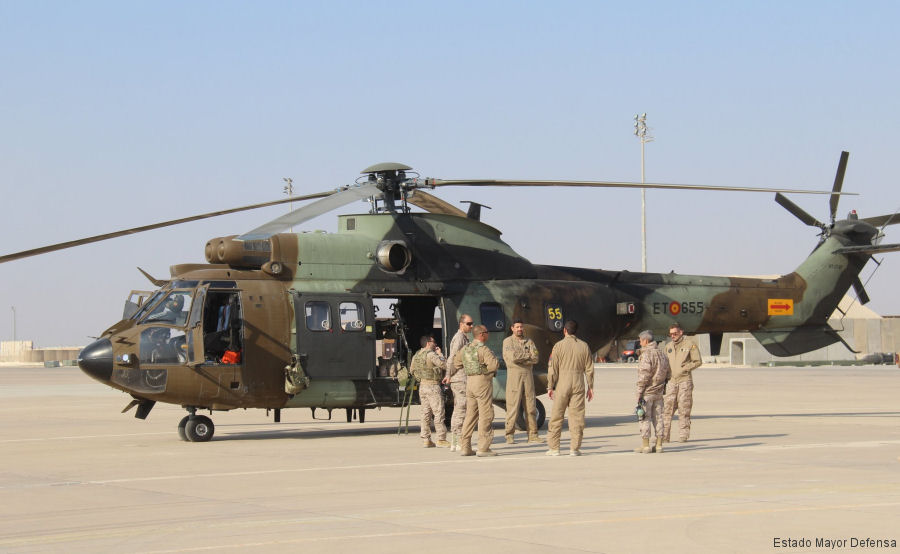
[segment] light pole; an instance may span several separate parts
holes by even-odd
[[[645,144],[652,141],[654,137],[649,134],[646,122],[647,113],[634,116],[634,135],[640,139],[641,145],[641,183],[645,184]],[[641,188],[641,238],[642,273],[647,271],[646,225],[646,189]]]
[[[293,194],[292,178],[286,177],[282,180],[287,183],[283,188],[283,192],[291,198],[292,198]],[[293,204],[292,200],[289,204],[290,207],[290,211],[293,211]],[[290,230],[292,234],[292,227],[291,225]]]
[[[13,314],[13,341],[15,342],[17,341],[16,322],[16,310],[14,306],[10,306]]]

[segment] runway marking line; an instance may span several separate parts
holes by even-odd
[[[249,471],[167,475],[82,481],[65,481],[16,486],[0,486],[0,490],[62,486],[106,485],[131,483],[209,478],[213,479],[259,475],[272,475],[288,473],[299,473],[342,470],[376,469],[466,463],[473,463],[471,459],[397,462],[374,464],[361,464],[341,466],[331,466],[261,470]],[[828,443],[765,445],[738,447],[733,449],[745,451],[807,449],[816,448],[872,448],[891,445],[900,445],[900,440],[885,440],[881,441],[863,441],[840,443]],[[536,461],[537,455],[500,456],[489,460],[479,460],[479,463],[498,463],[518,461]],[[633,456],[633,452],[611,452],[587,456]],[[541,457],[542,461],[549,463],[554,461]]]
[[[140,554],[170,554],[174,553],[232,549],[241,549],[281,545],[346,540],[356,540],[450,534],[476,534],[491,531],[506,531],[510,530],[618,523],[687,519],[717,516],[741,516],[746,515],[798,512],[807,512],[900,506],[900,502],[886,503],[856,504],[810,507],[799,507],[705,512],[689,514],[668,514],[641,516],[586,519],[575,521],[545,522],[531,522],[523,524],[447,529],[432,529],[386,533],[376,533],[356,535],[334,535],[323,537],[300,538],[252,543],[209,545],[179,549],[146,551]],[[500,540],[511,540],[507,537],[485,537]]]
[[[669,514],[592,518],[573,521],[562,521],[550,522],[532,521],[527,523],[478,527],[469,527],[411,530],[392,532],[359,534],[353,535],[344,534],[235,544],[231,543],[162,550],[144,551],[140,554],[166,554],[217,550],[255,548],[282,545],[333,541],[463,534],[477,535],[492,531],[507,531],[521,529],[547,528],[586,525],[692,519],[720,516],[744,516],[748,515],[828,511],[864,508],[879,508],[900,506],[900,502],[884,502],[861,504],[838,504],[823,506],[799,506],[780,508],[756,509]],[[11,547],[44,544],[56,544],[76,540],[134,536],[144,534],[146,529],[132,529],[88,531],[4,540],[0,540],[0,545]],[[498,540],[512,540],[511,537],[483,536]],[[258,521],[249,523],[255,525],[279,522]]]

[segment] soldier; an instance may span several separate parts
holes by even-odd
[[[589,402],[593,397],[593,364],[590,349],[586,343],[576,338],[578,323],[570,319],[564,325],[564,338],[555,344],[552,350],[548,373],[548,396],[554,400],[547,438],[549,450],[545,453],[549,456],[559,456],[560,437],[565,413],[568,407],[569,415],[569,426],[571,438],[570,456],[579,456],[585,420],[585,396]],[[585,392],[585,380],[588,387]]]
[[[460,350],[454,358],[454,366],[457,370],[464,369],[467,377],[466,388],[466,415],[462,428],[460,440],[461,455],[468,456],[475,454],[471,448],[471,439],[477,420],[478,428],[478,442],[477,457],[497,455],[490,448],[493,437],[492,423],[494,416],[492,401],[493,393],[493,378],[499,366],[499,360],[485,344],[489,335],[486,326],[480,325],[473,328],[474,341]]]
[[[643,405],[644,414],[640,422],[640,431],[642,439],[642,445],[634,450],[639,453],[663,452],[663,422],[662,418],[663,400],[666,384],[670,377],[670,369],[668,359],[665,354],[658,346],[649,330],[639,333],[640,349],[636,398],[638,405]],[[656,438],[656,447],[650,447],[651,425]]]
[[[532,340],[524,336],[524,324],[519,318],[513,322],[512,328],[513,334],[504,340],[502,350],[503,356],[507,369],[506,392],[506,410],[505,435],[507,444],[513,444],[516,421],[520,408],[521,401],[524,393],[525,407],[529,443],[541,443],[536,421],[535,393],[533,367],[539,360],[539,355],[536,346]]]
[[[679,441],[684,443],[688,440],[690,432],[690,417],[692,405],[692,394],[693,388],[692,371],[702,365],[702,360],[696,343],[693,338],[683,336],[683,329],[679,323],[674,323],[670,326],[669,333],[671,340],[666,346],[666,352],[671,370],[671,377],[667,386],[664,400],[663,425],[663,442],[669,442],[673,415],[678,408],[680,429]]]
[[[420,338],[421,349],[413,356],[411,363],[411,372],[419,381],[419,394],[422,410],[420,435],[426,448],[432,448],[436,446],[445,447],[451,446],[446,439],[447,432],[444,422],[444,404],[439,381],[442,374],[445,360],[441,355],[440,348],[436,346],[435,339],[430,335],[425,335]],[[434,420],[435,433],[438,439],[436,443],[431,441],[431,428],[432,420]]]
[[[451,341],[447,359],[446,373],[442,383],[449,384],[453,397],[453,411],[451,421],[451,442],[450,451],[460,450],[459,440],[466,411],[466,371],[457,371],[454,365],[454,360],[457,353],[470,342],[467,333],[472,330],[473,320],[469,314],[462,314],[459,321],[459,328]]]

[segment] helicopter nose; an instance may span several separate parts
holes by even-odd
[[[107,339],[100,339],[85,347],[79,354],[77,362],[80,369],[93,378],[103,382],[110,382],[113,366],[113,354],[111,342]]]

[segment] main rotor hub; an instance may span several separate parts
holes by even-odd
[[[400,199],[403,203],[403,212],[408,211],[403,193],[403,185],[407,179],[405,171],[413,169],[405,164],[393,162],[387,162],[373,165],[361,171],[361,174],[367,174],[369,183],[374,184],[378,189],[382,191],[386,209],[391,212],[396,211],[396,201]]]

